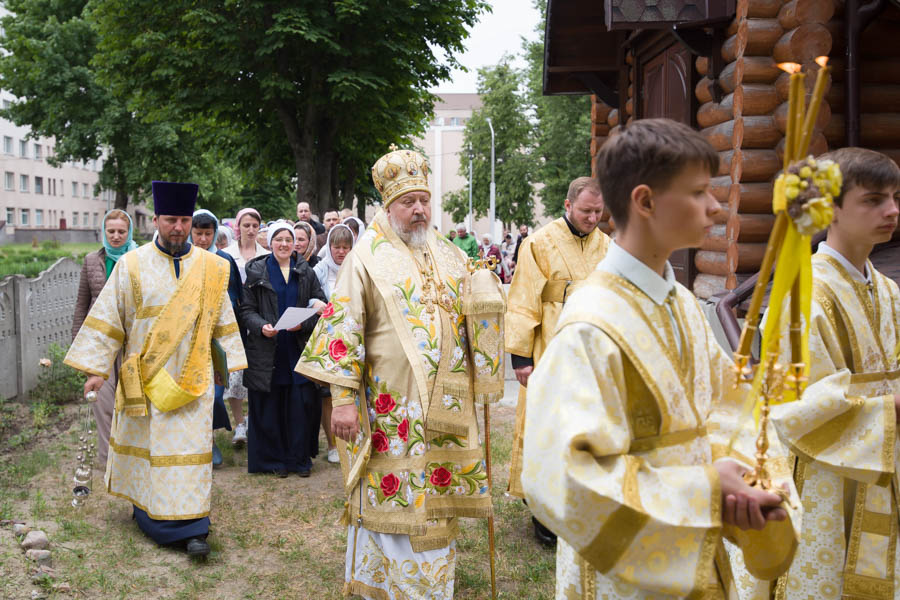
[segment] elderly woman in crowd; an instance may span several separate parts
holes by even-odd
[[[298,221],[294,224],[295,248],[295,252],[307,262],[310,267],[315,267],[320,260],[316,254],[317,249],[316,242],[316,237],[313,228],[309,223],[302,221]]]
[[[297,472],[302,477],[308,477],[312,467],[311,460],[318,450],[318,429],[321,406],[315,384],[293,370],[319,317],[313,316],[291,330],[276,330],[274,326],[289,306],[316,308],[321,312],[326,306],[326,298],[312,269],[294,253],[294,228],[288,221],[277,221],[268,228],[268,240],[273,253],[253,259],[247,263],[244,302],[241,309],[242,321],[247,330],[246,350],[249,363],[243,380],[249,391],[248,473],[273,472],[284,478],[291,472]]]
[[[133,226],[131,218],[126,211],[115,209],[108,212],[104,217],[102,235],[103,247],[85,256],[81,273],[73,320],[72,332],[73,340],[110,275],[117,261],[128,251],[137,248],[137,244],[133,241]],[[93,403],[92,407],[97,426],[98,441],[97,446],[97,464],[106,467],[111,422],[115,404],[115,393],[121,360],[117,359],[111,373],[99,392],[97,401]]]
[[[254,258],[270,253],[257,241],[261,220],[259,212],[252,208],[247,207],[240,210],[237,214],[233,225],[234,243],[224,250],[234,258],[239,271],[242,282],[246,281],[246,273],[245,269],[247,262]],[[248,396],[246,387],[242,384],[243,370],[230,373],[228,383],[224,395],[230,406],[236,424],[232,441],[232,445],[237,447],[247,443],[248,424],[243,414],[243,401]]]
[[[360,237],[364,233],[366,229],[365,223],[360,219],[354,216],[348,216],[343,220],[343,224],[347,225],[353,233],[354,237],[354,244]]]
[[[228,226],[224,226],[218,228],[217,237],[215,245],[218,250],[223,250],[233,243],[233,237],[231,228]]]
[[[344,224],[337,224],[329,230],[326,240],[324,258],[316,265],[314,270],[325,296],[330,299],[332,290],[334,289],[340,267],[344,260],[355,244],[356,240],[350,227]],[[328,442],[327,461],[333,463],[339,463],[339,458],[331,426],[331,419],[332,407],[330,389],[324,385],[321,389],[322,397],[322,426]]]

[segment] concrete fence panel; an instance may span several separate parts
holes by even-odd
[[[15,281],[22,278],[21,276],[14,276],[0,280],[0,398],[11,398],[18,395],[18,338],[16,324],[16,316],[15,304],[16,300]]]

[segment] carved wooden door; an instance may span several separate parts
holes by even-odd
[[[691,53],[679,43],[672,43],[654,56],[641,60],[641,118],[667,118],[687,124],[692,125],[693,110],[692,105],[693,77]],[[690,289],[696,272],[694,264],[694,250],[686,249],[674,252],[670,258],[676,279]]]

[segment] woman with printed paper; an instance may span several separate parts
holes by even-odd
[[[275,325],[289,307],[317,308],[320,314],[326,307],[326,298],[313,271],[306,262],[294,254],[294,229],[288,221],[279,221],[269,226],[267,234],[272,253],[252,259],[247,264],[242,321],[248,332],[246,344],[250,364],[244,375],[244,383],[249,392],[248,472],[273,472],[284,478],[292,471],[303,477],[309,476],[318,445],[317,437],[321,407],[315,384],[292,370],[318,319],[315,315],[290,330],[276,330]]]

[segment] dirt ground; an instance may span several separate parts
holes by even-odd
[[[226,464],[213,472],[211,554],[205,561],[192,561],[182,552],[157,546],[140,532],[131,517],[131,504],[104,493],[101,473],[95,471],[94,490],[83,508],[71,507],[72,474],[77,450],[77,406],[67,406],[50,423],[28,435],[28,406],[5,402],[0,413],[0,519],[15,519],[46,531],[51,541],[53,573],[33,581],[34,563],[25,558],[9,525],[0,528],[0,598],[31,599],[35,593],[47,598],[200,599],[340,599],[347,535],[338,521],[344,505],[339,465],[328,464],[322,451],[316,459],[310,479],[247,474],[245,450],[231,450],[229,431],[216,433]],[[515,408],[510,401],[491,409],[497,579],[499,598],[550,598],[553,594],[555,553],[533,540],[529,513],[519,500],[505,496]],[[490,585],[486,520],[465,519],[461,522],[455,598],[490,598]],[[69,584],[71,592],[58,591],[59,584]]]

